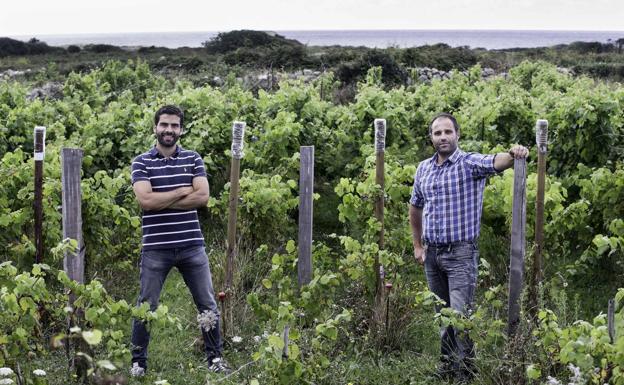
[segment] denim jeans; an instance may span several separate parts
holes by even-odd
[[[460,242],[442,246],[428,245],[426,250],[425,269],[429,289],[445,302],[444,307],[449,307],[465,315],[469,315],[473,307],[474,295],[477,280],[479,251],[476,240],[468,242]],[[440,330],[441,346],[441,360],[443,364],[449,365],[456,369],[471,368],[474,357],[474,345],[466,332],[458,332],[451,326],[442,326]],[[440,312],[442,306],[438,306],[435,311]]]
[[[202,328],[202,332],[204,343],[204,348],[209,360],[221,356],[221,343],[219,325],[219,314],[214,294],[209,263],[204,246],[191,246],[193,247],[171,249],[153,250],[142,251],[140,265],[140,292],[137,302],[137,307],[145,302],[149,302],[152,312],[157,308],[162,288],[169,271],[174,267],[178,269],[191,293],[196,306],[200,313],[206,311],[213,312],[216,317],[216,323],[213,328],[207,331]],[[150,334],[144,322],[134,319],[132,330],[132,362],[137,362],[143,367],[147,367],[147,352],[150,338]]]

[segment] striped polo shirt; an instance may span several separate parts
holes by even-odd
[[[157,151],[156,147],[136,157],[132,163],[131,179],[133,184],[138,181],[146,180],[150,182],[154,192],[163,192],[186,186],[192,186],[194,177],[207,177],[203,162],[199,154],[193,151],[185,150],[181,146],[176,146],[176,152],[169,158],[165,158]],[[144,250],[165,249],[204,245],[204,239],[201,231],[196,209],[190,210],[165,209],[160,211],[153,211],[143,210],[142,221],[142,244]]]
[[[437,152],[433,157],[421,162],[416,171],[410,203],[416,207],[423,208],[423,241],[427,244],[443,245],[456,242],[476,240],[479,235],[484,190],[487,177],[499,172],[494,168],[494,161],[495,155],[486,155],[475,153],[466,153],[458,148],[443,164],[437,166]]]

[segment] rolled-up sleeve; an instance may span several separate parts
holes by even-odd
[[[204,163],[202,159],[199,155],[199,154],[195,153],[194,164],[193,177],[206,177],[207,175],[205,168]]]
[[[497,174],[500,172],[494,168],[494,163],[495,155],[487,155],[476,153],[468,153],[465,158],[465,162],[469,165],[472,172],[472,176],[475,178],[481,178]]]
[[[425,203],[423,195],[421,189],[420,184],[422,173],[422,163],[420,164],[415,174],[412,192],[409,203],[414,206],[419,208],[423,208]]]
[[[145,180],[149,181],[149,175],[146,168],[145,162],[142,156],[137,156],[133,161],[131,167],[131,183],[133,184],[141,180]]]

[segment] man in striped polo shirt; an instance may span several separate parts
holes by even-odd
[[[429,126],[429,135],[436,152],[433,157],[421,162],[416,171],[409,209],[409,216],[413,239],[414,255],[417,262],[424,265],[429,289],[444,301],[444,305],[466,315],[471,311],[477,279],[478,261],[478,243],[484,190],[487,177],[503,171],[513,165],[515,158],[526,158],[529,149],[519,145],[512,146],[509,152],[490,155],[464,152],[458,148],[460,129],[456,119],[449,113],[440,113],[433,118]],[[441,328],[441,361],[436,375],[447,378],[455,377],[458,381],[468,383],[474,375],[474,347],[466,332],[459,332],[450,326]]]
[[[152,311],[156,309],[164,282],[169,271],[174,267],[178,269],[191,293],[200,314],[198,318],[202,331],[209,369],[215,372],[228,372],[229,368],[221,357],[222,350],[219,327],[219,314],[213,289],[208,259],[196,209],[207,204],[209,197],[209,186],[202,158],[196,152],[187,150],[176,144],[183,130],[183,113],[178,107],[169,105],[161,108],[155,113],[153,130],[158,142],[153,148],[135,158],[132,164],[132,182],[134,193],[143,210],[142,221],[142,248],[140,266],[140,292],[137,305],[148,302]],[[150,336],[144,322],[134,319],[132,333],[132,361],[131,376],[143,376],[147,368],[147,352]]]

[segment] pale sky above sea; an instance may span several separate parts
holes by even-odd
[[[404,29],[470,29],[619,31],[624,30],[624,0],[386,0],[155,0],[0,0],[0,36],[54,34],[145,32],[227,31],[237,29],[277,30]]]

